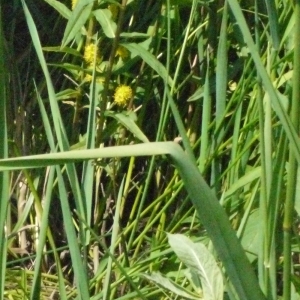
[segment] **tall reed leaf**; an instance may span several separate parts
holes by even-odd
[[[253,270],[236,235],[235,231],[232,228],[225,212],[199,172],[198,168],[177,143],[169,142],[157,142],[126,146],[112,147],[79,151],[71,151],[60,153],[46,154],[0,160],[0,171],[39,167],[91,159],[95,159],[111,157],[158,155],[168,154],[174,164],[178,170],[194,206],[196,209],[202,223],[205,227],[226,270],[228,276],[236,290],[240,299],[255,300],[265,299],[259,287]]]
[[[55,132],[60,150],[65,151],[69,150],[69,143],[64,125],[62,119],[55,94],[54,88],[42,49],[40,41],[36,27],[32,17],[24,0],[22,0],[23,8],[31,37],[42,69],[45,77],[46,81],[50,104],[51,110],[51,114],[53,121]],[[75,200],[77,210],[80,215],[85,219],[87,215],[86,209],[86,205],[82,198],[80,187],[76,171],[74,165],[70,164],[66,165],[67,172],[72,190]],[[83,246],[86,244],[85,238],[86,240],[85,232],[84,228],[80,228],[80,238]],[[53,148],[52,151],[56,151]]]
[[[298,164],[300,161],[300,140],[294,127],[291,121],[280,100],[277,92],[274,87],[270,78],[262,62],[260,57],[256,46],[254,43],[250,32],[240,6],[237,0],[228,0],[228,2],[240,28],[243,34],[244,39],[249,48],[252,57],[256,66],[258,73],[260,76],[265,89],[269,95],[271,99],[272,106],[279,118],[290,142],[290,148],[294,151]]]
[[[6,103],[6,91],[7,73],[5,69],[5,57],[4,40],[2,18],[2,7],[0,4],[0,125],[0,158],[6,158],[8,155],[8,150],[7,145],[8,143],[7,134]],[[8,172],[1,172],[0,175],[0,241],[0,269],[1,267],[0,276],[0,299],[3,299],[4,289],[4,285],[6,269],[6,264],[7,242],[5,231],[6,215],[9,197],[9,176]]]
[[[270,26],[270,31],[272,39],[273,45],[273,46],[277,51],[279,48],[279,43],[280,45],[279,37],[278,20],[278,16],[275,3],[275,0],[265,0],[265,1],[267,8],[268,15],[268,19]]]
[[[287,189],[284,216],[284,222],[283,226],[284,230],[284,300],[291,299],[291,280],[292,268],[291,270],[292,262],[292,251],[291,246],[293,230],[294,214],[295,198],[297,186],[297,176],[299,161],[297,163],[295,153],[291,151],[289,154],[289,159],[287,185]],[[299,133],[300,96],[300,46],[299,42],[300,28],[300,0],[295,0],[295,19],[294,46],[294,61],[293,86],[292,103],[290,112],[292,123],[297,132]]]

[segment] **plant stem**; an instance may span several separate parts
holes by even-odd
[[[127,0],[123,0],[120,9],[119,13],[117,29],[116,28],[115,38],[112,47],[111,54],[110,52],[109,65],[106,74],[105,79],[104,88],[101,101],[100,104],[100,117],[98,125],[97,135],[96,142],[96,147],[100,146],[101,141],[103,128],[105,120],[105,116],[104,116],[107,105],[108,93],[110,80],[114,63],[115,56],[119,42],[119,40],[122,28],[124,16],[125,9],[127,2]]]
[[[292,270],[291,266],[292,262],[291,251],[292,226],[293,222],[294,206],[297,174],[298,164],[294,152],[290,150],[289,159],[287,183],[287,190],[284,214],[284,221],[283,225],[284,233],[284,254],[283,285],[283,299],[287,300],[291,299],[291,274]],[[294,46],[294,62],[293,85],[292,104],[291,102],[290,113],[292,123],[297,132],[299,132],[300,95],[300,45],[298,40],[300,35],[300,0],[295,0],[295,19]]]

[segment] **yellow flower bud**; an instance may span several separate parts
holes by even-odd
[[[116,56],[120,56],[123,60],[129,56],[129,54],[128,50],[124,47],[120,45],[120,47],[119,45],[116,51]]]

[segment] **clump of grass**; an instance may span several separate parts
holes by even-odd
[[[0,297],[21,289],[31,300],[46,296],[47,274],[51,274],[51,285],[63,299],[78,297],[84,299],[167,299],[176,297],[174,290],[166,294],[144,279],[140,274],[159,271],[175,279],[177,285],[185,286],[180,267],[168,245],[166,233],[180,232],[207,243],[211,240],[228,286],[226,293],[230,299],[274,299],[280,297],[289,299],[297,294],[297,267],[290,255],[298,252],[296,225],[298,216],[297,164],[299,160],[298,115],[298,49],[293,28],[298,29],[299,2],[292,6],[286,1],[280,1],[274,5],[270,1],[240,4],[235,0],[225,2],[175,1],[94,1],[62,2],[46,0],[38,4],[22,1],[22,6],[12,5],[14,11],[24,19],[13,18],[7,27],[1,19],[0,66],[0,130],[0,172],[1,200],[0,214],[1,266]],[[34,46],[18,53],[18,35],[14,28],[21,25],[28,33],[25,42]],[[22,275],[18,287],[12,288],[10,274],[12,267],[24,270],[19,274],[29,274],[27,269],[33,269],[32,279]],[[44,8],[58,34],[46,36],[50,26],[42,19]],[[183,148],[184,153],[177,144],[148,142],[176,141]],[[9,14],[11,7],[4,6],[4,16]],[[19,158],[6,161],[7,156]],[[20,78],[28,78],[24,85]],[[50,153],[44,156],[33,156],[37,154]]]

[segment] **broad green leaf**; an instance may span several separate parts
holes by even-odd
[[[97,9],[99,10],[95,10],[93,13],[95,17],[101,26],[103,30],[105,35],[109,38],[114,38],[117,27],[116,23],[112,20],[112,14],[110,10],[108,9]]]
[[[200,276],[202,286],[203,294],[204,299],[211,300],[222,300],[224,291],[223,288],[223,279],[222,274],[213,256],[203,244],[199,243],[195,243],[185,236],[180,234],[168,234],[168,240],[171,247],[181,261],[194,272]]]
[[[144,277],[151,281],[155,283],[159,286],[172,292],[177,296],[183,297],[189,299],[197,300],[201,299],[203,299],[198,296],[194,295],[184,288],[178,284],[174,282],[173,281],[157,272],[153,272],[151,275],[143,274],[143,278]]]
[[[65,30],[64,35],[62,42],[62,47],[64,47],[72,40],[73,40],[76,35],[81,29],[87,21],[90,16],[93,6],[93,4],[94,0],[80,0],[76,6],[70,17]]]

